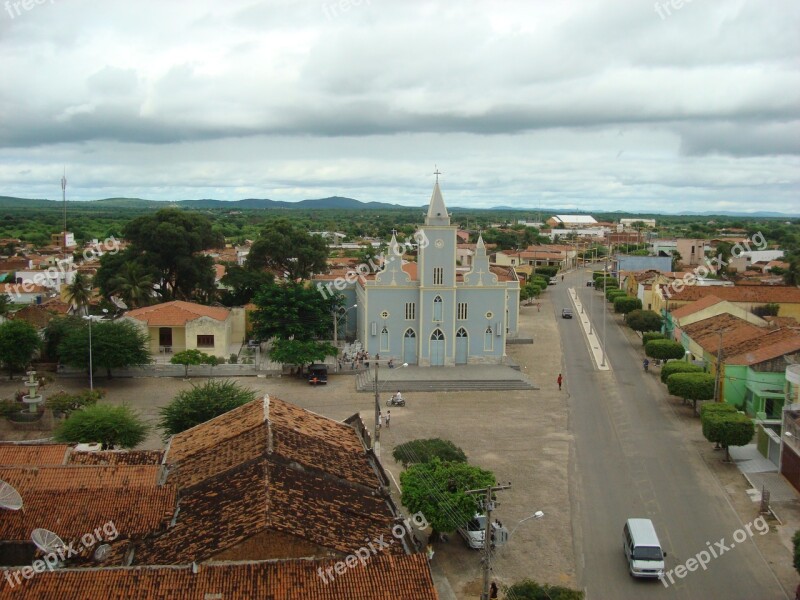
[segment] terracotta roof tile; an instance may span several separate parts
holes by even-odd
[[[68,464],[91,465],[160,465],[163,458],[163,451],[150,451],[144,450],[140,451],[116,450],[104,451],[80,452],[72,451],[69,455],[67,460]]]
[[[758,338],[746,340],[734,345],[727,346],[724,350],[726,364],[745,365],[752,365],[783,356],[800,352],[800,332],[790,328],[770,330]]]
[[[723,301],[715,295],[708,295],[700,299],[670,311],[673,318],[679,319],[690,315],[705,309],[716,304]]]
[[[723,300],[734,302],[769,303],[800,303],[800,288],[789,286],[739,286],[688,286],[679,292],[671,291],[670,301],[694,301],[709,295],[713,295]]]
[[[87,489],[120,488],[125,489],[147,487],[154,487],[157,483],[160,466],[67,466],[45,467],[0,467],[0,478],[11,484],[24,496],[27,491],[32,490],[40,491],[49,490],[66,492],[70,490]]]
[[[684,327],[683,332],[697,343],[706,351],[713,354],[718,352],[720,340],[719,332],[722,331],[722,350],[723,356],[729,356],[728,348],[747,340],[751,340],[765,334],[767,330],[728,313],[724,313],[719,315],[698,321]]]
[[[133,318],[146,323],[150,326],[183,326],[188,322],[203,317],[208,317],[222,322],[227,319],[230,311],[225,308],[208,306],[182,301],[173,301],[128,311],[124,316]]]
[[[84,600],[91,598],[110,600],[249,600],[257,599],[290,600],[438,600],[427,558],[424,554],[402,556],[381,554],[370,557],[363,567],[348,568],[339,576],[333,570],[335,560],[320,561],[304,560],[210,564],[197,565],[195,574],[192,566],[168,567],[144,567],[88,570],[66,569],[40,573],[28,581],[22,580],[14,589],[14,598],[18,600]],[[328,582],[318,575],[320,569],[323,574],[330,568],[333,576]],[[8,585],[5,579],[1,585]]]
[[[65,464],[67,452],[69,450],[69,446],[65,444],[14,444],[0,443],[0,465],[5,466],[55,466]]]

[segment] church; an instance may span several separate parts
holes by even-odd
[[[448,366],[464,364],[502,364],[505,360],[507,339],[517,336],[519,311],[519,281],[513,268],[490,265],[483,239],[479,236],[472,264],[466,268],[457,266],[457,227],[452,225],[439,185],[437,175],[425,222],[414,238],[419,242],[417,262],[403,262],[402,248],[393,234],[382,270],[359,278],[342,291],[357,315],[356,338],[370,355],[421,366]]]

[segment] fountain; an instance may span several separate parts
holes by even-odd
[[[37,394],[37,389],[39,386],[39,382],[36,378],[36,371],[31,370],[26,373],[28,376],[28,380],[24,381],[24,385],[28,388],[28,394],[22,397],[22,401],[29,406],[29,413],[37,413],[43,398],[41,394]]]

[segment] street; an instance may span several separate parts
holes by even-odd
[[[663,399],[667,392],[654,376],[644,374],[639,354],[608,313],[606,351],[612,370],[601,372],[595,369],[578,319],[559,320],[570,412],[570,428],[575,440],[575,454],[570,473],[570,495],[573,506],[573,530],[579,580],[589,599],[639,599],[643,597],[750,600],[787,598],[755,544],[749,538],[740,544],[733,542],[734,533],[745,525],[729,504],[725,493],[694,449],[684,441],[671,408]],[[652,518],[666,554],[666,571],[673,570],[724,538],[729,549],[709,561],[706,569],[673,572],[673,583],[654,580],[639,581],[629,576],[622,548],[622,529],[626,519],[632,517]],[[579,269],[550,291],[557,316],[563,307],[572,307],[567,288],[575,287],[601,339],[603,312],[608,306],[600,292],[584,286],[589,273]]]

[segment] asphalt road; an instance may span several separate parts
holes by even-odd
[[[696,451],[685,441],[664,398],[665,390],[656,378],[643,372],[640,357],[609,314],[607,324],[607,356],[613,369],[605,372],[596,371],[578,320],[561,320],[561,308],[572,306],[566,288],[576,287],[587,312],[590,308],[590,294],[595,293],[591,320],[601,336],[604,305],[602,294],[585,287],[586,271],[578,271],[550,288],[559,325],[564,353],[565,382],[570,398],[570,427],[575,437],[575,449],[570,476],[575,550],[578,563],[578,576],[588,600],[659,598],[747,600],[783,599],[787,598],[756,546],[749,538],[737,544],[733,535],[744,526]],[[652,519],[665,551],[667,571],[681,565],[694,566],[696,570],[673,572],[674,583],[634,579],[629,576],[622,548],[622,529],[626,518],[643,517]],[[710,559],[705,570],[686,562],[710,545],[720,556]],[[724,539],[723,547],[714,544]]]

